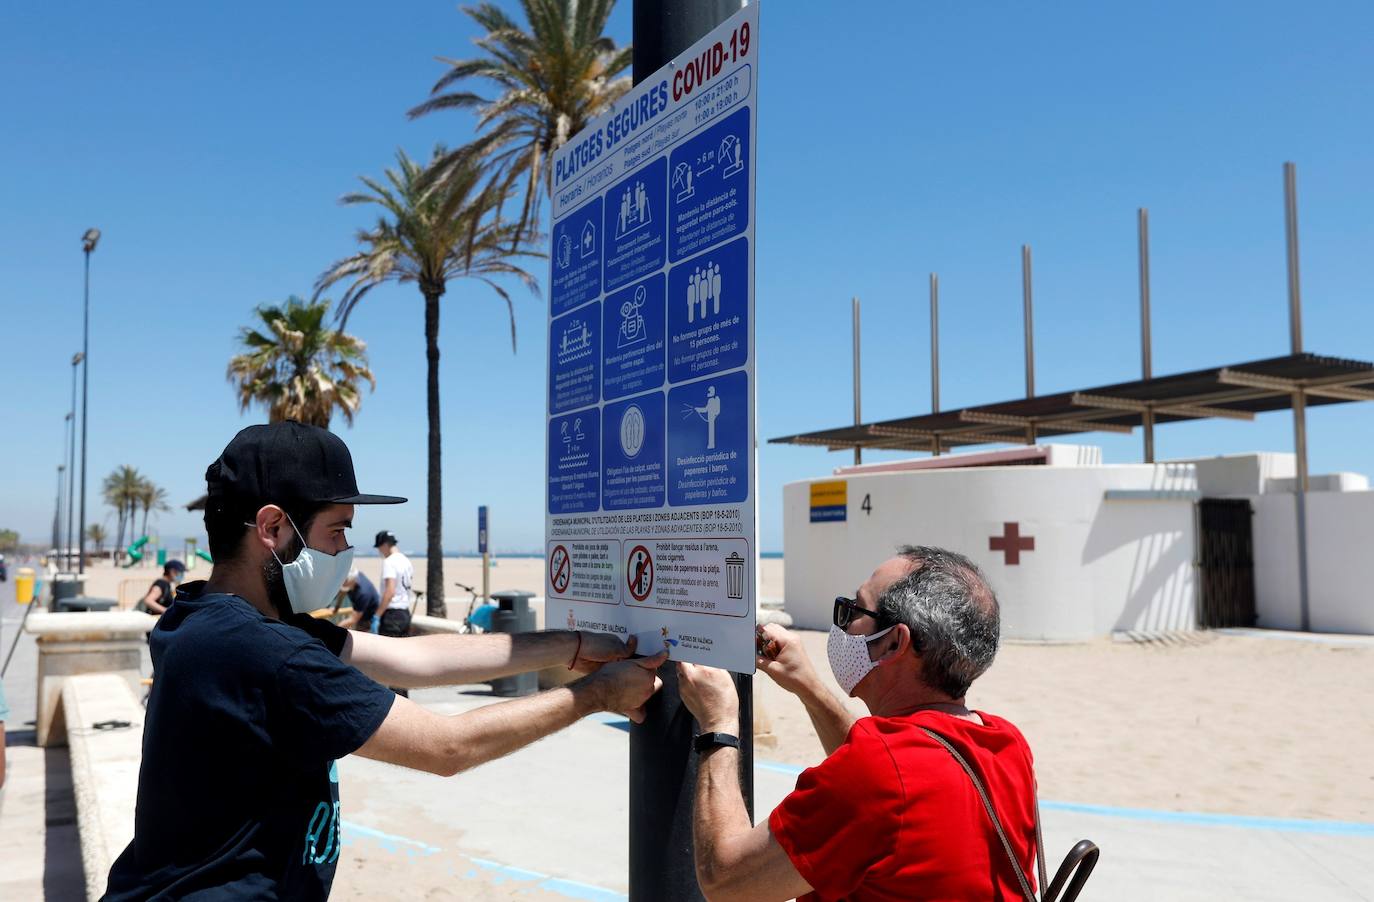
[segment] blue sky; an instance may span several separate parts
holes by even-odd
[[[761,10],[757,297],[760,438],[837,425],[850,419],[849,297],[863,298],[865,419],[890,418],[929,410],[926,274],[940,272],[944,407],[998,401],[1022,394],[1019,244],[1035,249],[1037,388],[1044,393],[1129,379],[1139,375],[1134,209],[1151,208],[1156,374],[1287,353],[1281,163],[1299,163],[1306,347],[1319,353],[1374,359],[1374,119],[1374,7],[1361,3],[832,3],[772,1]],[[110,516],[97,502],[100,478],[118,464],[136,465],[182,503],[199,494],[205,467],[237,429],[262,417],[240,413],[223,368],[254,305],[308,292],[321,269],[353,249],[352,233],[370,214],[336,204],[361,174],[379,174],[399,146],[415,155],[471,136],[471,118],[455,113],[405,120],[442,70],[435,55],[467,56],[473,31],[451,1],[416,0],[401,7],[347,1],[328,4],[7,4],[0,16],[0,314],[6,344],[0,356],[0,523],[40,542],[49,534],[73,351],[80,349],[81,232],[97,225],[105,234],[93,259],[89,521]],[[536,550],[542,543],[544,300],[518,297],[519,354],[510,354],[504,305],[479,285],[451,284],[442,318],[446,548],[472,548],[477,504],[491,504],[496,551]],[[411,496],[403,509],[359,511],[359,536],[389,526],[409,548],[423,545],[425,454],[422,306],[413,287],[375,290],[349,324],[367,344],[379,383],[346,436],[364,489]],[[1161,458],[1292,447],[1291,418],[1271,413],[1252,423],[1209,422],[1161,427],[1156,438]],[[1368,405],[1339,405],[1310,413],[1312,471],[1373,471],[1374,418]],[[760,450],[761,548],[782,549],[781,486],[848,462],[849,454],[764,445]],[[1139,460],[1139,436],[1093,435],[1111,462]],[[156,520],[164,538],[199,534],[198,518],[179,509]],[[630,3],[622,0],[609,29],[618,42],[630,40]]]

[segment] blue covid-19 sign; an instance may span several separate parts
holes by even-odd
[[[759,6],[751,3],[637,86],[553,153],[547,370],[546,620],[552,626],[634,635],[644,653],[666,648],[673,658],[752,673],[757,585],[754,268]]]

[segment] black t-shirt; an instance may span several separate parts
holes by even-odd
[[[301,615],[284,622],[266,617],[239,596],[202,593],[204,582],[185,585],[150,635],[156,677],[147,705],[137,803],[135,837],[110,870],[106,899],[327,899],[340,852],[340,811],[335,760],[356,750],[376,731],[389,711],[395,694],[339,659],[348,632],[331,623]]]
[[[371,618],[376,614],[380,601],[380,596],[375,586],[363,573],[358,572],[354,588],[349,591],[350,604],[354,611],[361,613],[361,617],[355,629],[366,631],[370,629]]]
[[[174,593],[170,581],[165,578],[157,578],[152,586],[160,591],[156,602],[165,608],[170,606],[174,597]]]

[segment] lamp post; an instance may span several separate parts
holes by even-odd
[[[60,554],[61,542],[61,531],[60,527],[63,502],[63,487],[65,464],[57,464],[57,485],[56,508],[53,524],[53,535],[52,535],[54,554]]]
[[[75,472],[75,443],[76,387],[77,367],[84,359],[84,353],[78,352],[72,357],[72,398],[71,407],[67,415],[71,428],[69,435],[67,477],[68,484],[67,497],[66,559],[68,572],[71,568],[71,553],[73,534],[74,493],[71,485]]]
[[[84,573],[84,541],[81,537],[85,535],[86,523],[86,486],[88,415],[88,373],[89,369],[88,356],[89,334],[89,266],[91,253],[95,250],[101,235],[99,229],[91,228],[84,233],[82,240],[85,264],[83,315],[83,349],[81,353],[82,371],[82,419],[81,492],[79,530],[77,535],[78,547],[78,573]]]

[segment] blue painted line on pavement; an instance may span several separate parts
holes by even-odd
[[[355,834],[376,840],[388,851],[398,851],[403,847],[410,853],[418,852],[425,855],[430,855],[440,852],[439,848],[411,838],[396,835],[360,825],[344,819],[341,824],[345,842],[349,842],[351,838],[350,834]]]
[[[1154,822],[1206,826],[1215,826],[1297,833],[1374,837],[1374,824],[1367,823],[1327,820],[1269,817],[1197,812],[1183,812],[1050,801],[1041,800],[1041,809]]]
[[[472,858],[473,862],[484,869],[498,874],[503,877],[524,882],[535,882],[537,887],[569,898],[594,902],[622,902],[629,897],[624,894],[589,884],[554,877],[534,871],[514,867],[482,859]]]
[[[538,888],[581,902],[625,902],[627,895],[593,885],[551,876],[543,873],[502,864],[488,860],[464,856],[484,870],[495,873],[501,878],[535,883]],[[426,856],[440,853],[442,849],[411,838],[389,833],[344,820],[342,826],[344,844],[352,844],[359,836],[375,840],[388,852],[404,852],[410,855],[420,854]],[[469,876],[476,876],[475,872],[470,872]]]

